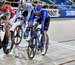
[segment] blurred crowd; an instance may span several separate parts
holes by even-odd
[[[71,5],[75,4],[75,0],[44,0],[45,2],[48,1],[52,1],[50,2],[54,1],[56,5],[57,4],[62,4],[67,5]],[[25,0],[29,2],[35,1],[39,1],[38,2],[43,0]]]
[[[62,4],[67,5],[71,5],[75,4],[75,0],[56,0],[55,3],[56,4]]]

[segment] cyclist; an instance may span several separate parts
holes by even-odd
[[[47,39],[46,38],[46,34],[48,30],[49,27],[50,17],[48,13],[48,11],[43,8],[40,7],[42,6],[37,5],[39,6],[35,6],[32,16],[32,21],[31,19],[30,27],[32,27],[35,20],[36,19],[37,19],[36,23],[37,22],[34,26],[34,32],[35,30],[40,23],[41,25],[41,35],[44,34],[44,42],[45,44]],[[43,52],[42,53],[43,55]]]
[[[25,28],[27,27],[28,30],[30,28],[28,28],[30,24],[29,23],[31,22],[29,22],[31,15],[32,11],[34,8],[32,4],[28,2],[23,2],[20,4],[23,9],[23,12],[21,13],[24,19],[24,22],[22,24],[24,23],[24,25],[26,25]],[[14,31],[15,27],[18,27],[16,26],[20,25],[20,23],[16,22],[12,27],[11,30]],[[26,32],[23,34],[26,35]],[[28,24],[26,24],[26,23],[27,23]]]
[[[5,1],[4,0],[0,0],[0,10],[4,15],[5,13],[6,18],[5,21],[6,19],[5,23],[4,28],[7,33],[6,34],[9,40],[10,33],[9,30],[9,25],[8,25],[10,20],[14,17],[15,13],[15,12],[12,6],[5,4]],[[10,23],[11,25],[11,22]]]

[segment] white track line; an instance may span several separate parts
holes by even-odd
[[[65,48],[72,50],[75,50],[75,46],[68,45],[63,43],[55,42],[57,41],[50,41],[52,40],[49,41],[51,45],[59,46]]]

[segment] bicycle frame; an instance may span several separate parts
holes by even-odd
[[[41,29],[40,28],[38,28],[35,30],[34,36],[37,40],[38,41],[38,44],[40,46],[41,49],[43,46],[42,42],[41,42],[41,38],[40,38],[41,36],[40,35],[41,34]],[[40,32],[40,33],[39,32]],[[40,38],[40,39],[39,38]]]

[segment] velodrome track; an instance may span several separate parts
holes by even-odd
[[[11,65],[75,65],[75,19],[73,18],[66,18],[68,19],[61,18],[63,19],[51,19],[50,21],[50,25],[48,33],[49,37],[49,47],[47,55],[43,57],[40,53],[37,54],[33,60],[28,60],[27,53],[26,54],[27,45],[28,43],[23,39],[20,45],[19,44],[19,49],[17,49],[17,47],[14,48],[12,52],[8,55],[5,55],[2,50],[1,48],[0,53],[0,65],[6,65],[4,64]],[[14,57],[17,56],[19,57]],[[25,54],[24,52],[25,50]],[[14,53],[15,52],[17,53]],[[21,55],[23,56],[20,56]]]

